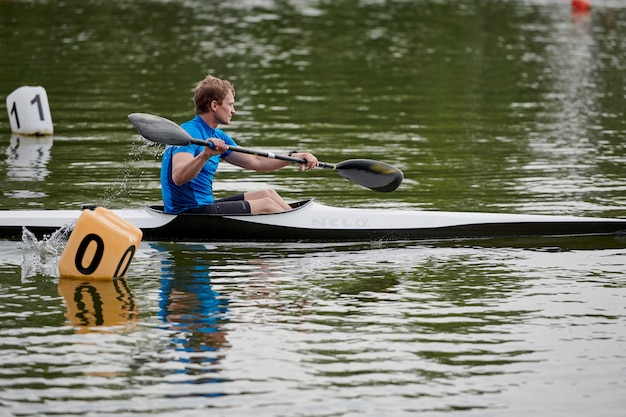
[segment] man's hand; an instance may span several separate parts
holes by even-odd
[[[312,153],[304,152],[302,153],[292,153],[291,156],[302,159],[306,160],[306,164],[300,164],[300,170],[302,171],[307,170],[311,170],[318,166],[318,159]]]
[[[205,147],[203,153],[207,159],[213,156],[221,154],[228,151],[229,147],[225,143],[223,140],[216,138],[210,138],[206,140],[210,142],[213,145]]]

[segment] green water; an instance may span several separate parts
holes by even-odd
[[[273,173],[248,173],[226,165],[220,168],[216,189],[220,196],[270,186],[290,200],[313,197],[326,204],[340,206],[626,217],[625,151],[626,127],[626,7],[618,0],[597,1],[588,15],[572,13],[568,2],[526,1],[123,1],[0,1],[0,142],[0,209],[75,208],[90,202],[111,208],[140,207],[159,201],[160,148],[141,141],[126,118],[132,112],[154,113],[182,123],[193,116],[192,89],[208,73],[230,79],[237,91],[237,114],[226,130],[243,146],[278,152],[312,150],[325,163],[358,157],[382,160],[403,169],[406,179],[395,193],[374,193],[324,170],[302,173],[292,167]],[[56,264],[61,246],[0,241],[0,415],[213,415],[316,416],[463,415],[621,416],[626,403],[624,353],[626,346],[626,253],[623,238],[393,244],[293,245],[143,243],[124,281],[82,286],[59,279]],[[11,134],[5,98],[22,85],[42,85],[47,92],[55,128],[52,139],[18,138]]]

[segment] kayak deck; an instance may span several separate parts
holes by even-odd
[[[626,233],[626,219],[589,218],[585,217],[462,212],[416,211],[402,210],[337,208],[311,201],[302,202],[289,212],[260,215],[214,216],[179,215],[163,228],[144,231],[146,240],[162,240],[167,236],[177,235],[174,240],[205,241],[390,241],[436,239],[490,238],[499,237],[608,235]],[[174,230],[185,230],[179,234]]]

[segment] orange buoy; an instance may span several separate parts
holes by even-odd
[[[571,4],[574,11],[581,12],[586,12],[590,10],[591,6],[590,1],[588,0],[572,0]]]
[[[61,277],[100,279],[111,279],[125,276],[127,270],[142,239],[142,231],[138,228],[113,212],[102,207],[96,207],[95,210],[84,210],[79,217],[62,254],[59,259],[59,271]]]

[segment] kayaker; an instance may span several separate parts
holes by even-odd
[[[194,98],[196,117],[180,125],[194,138],[212,141],[213,147],[190,144],[186,146],[168,146],[163,154],[161,172],[162,196],[166,213],[181,213],[234,214],[279,212],[291,209],[287,202],[273,189],[258,190],[219,199],[214,199],[212,187],[214,174],[221,159],[245,169],[263,172],[274,171],[289,165],[289,162],[229,151],[228,145],[237,145],[233,139],[218,127],[220,124],[229,125],[235,112],[235,90],[230,82],[209,75],[195,87]],[[294,151],[289,155],[307,160],[306,165],[301,165],[301,169],[311,170],[319,164],[317,158],[311,153]]]

